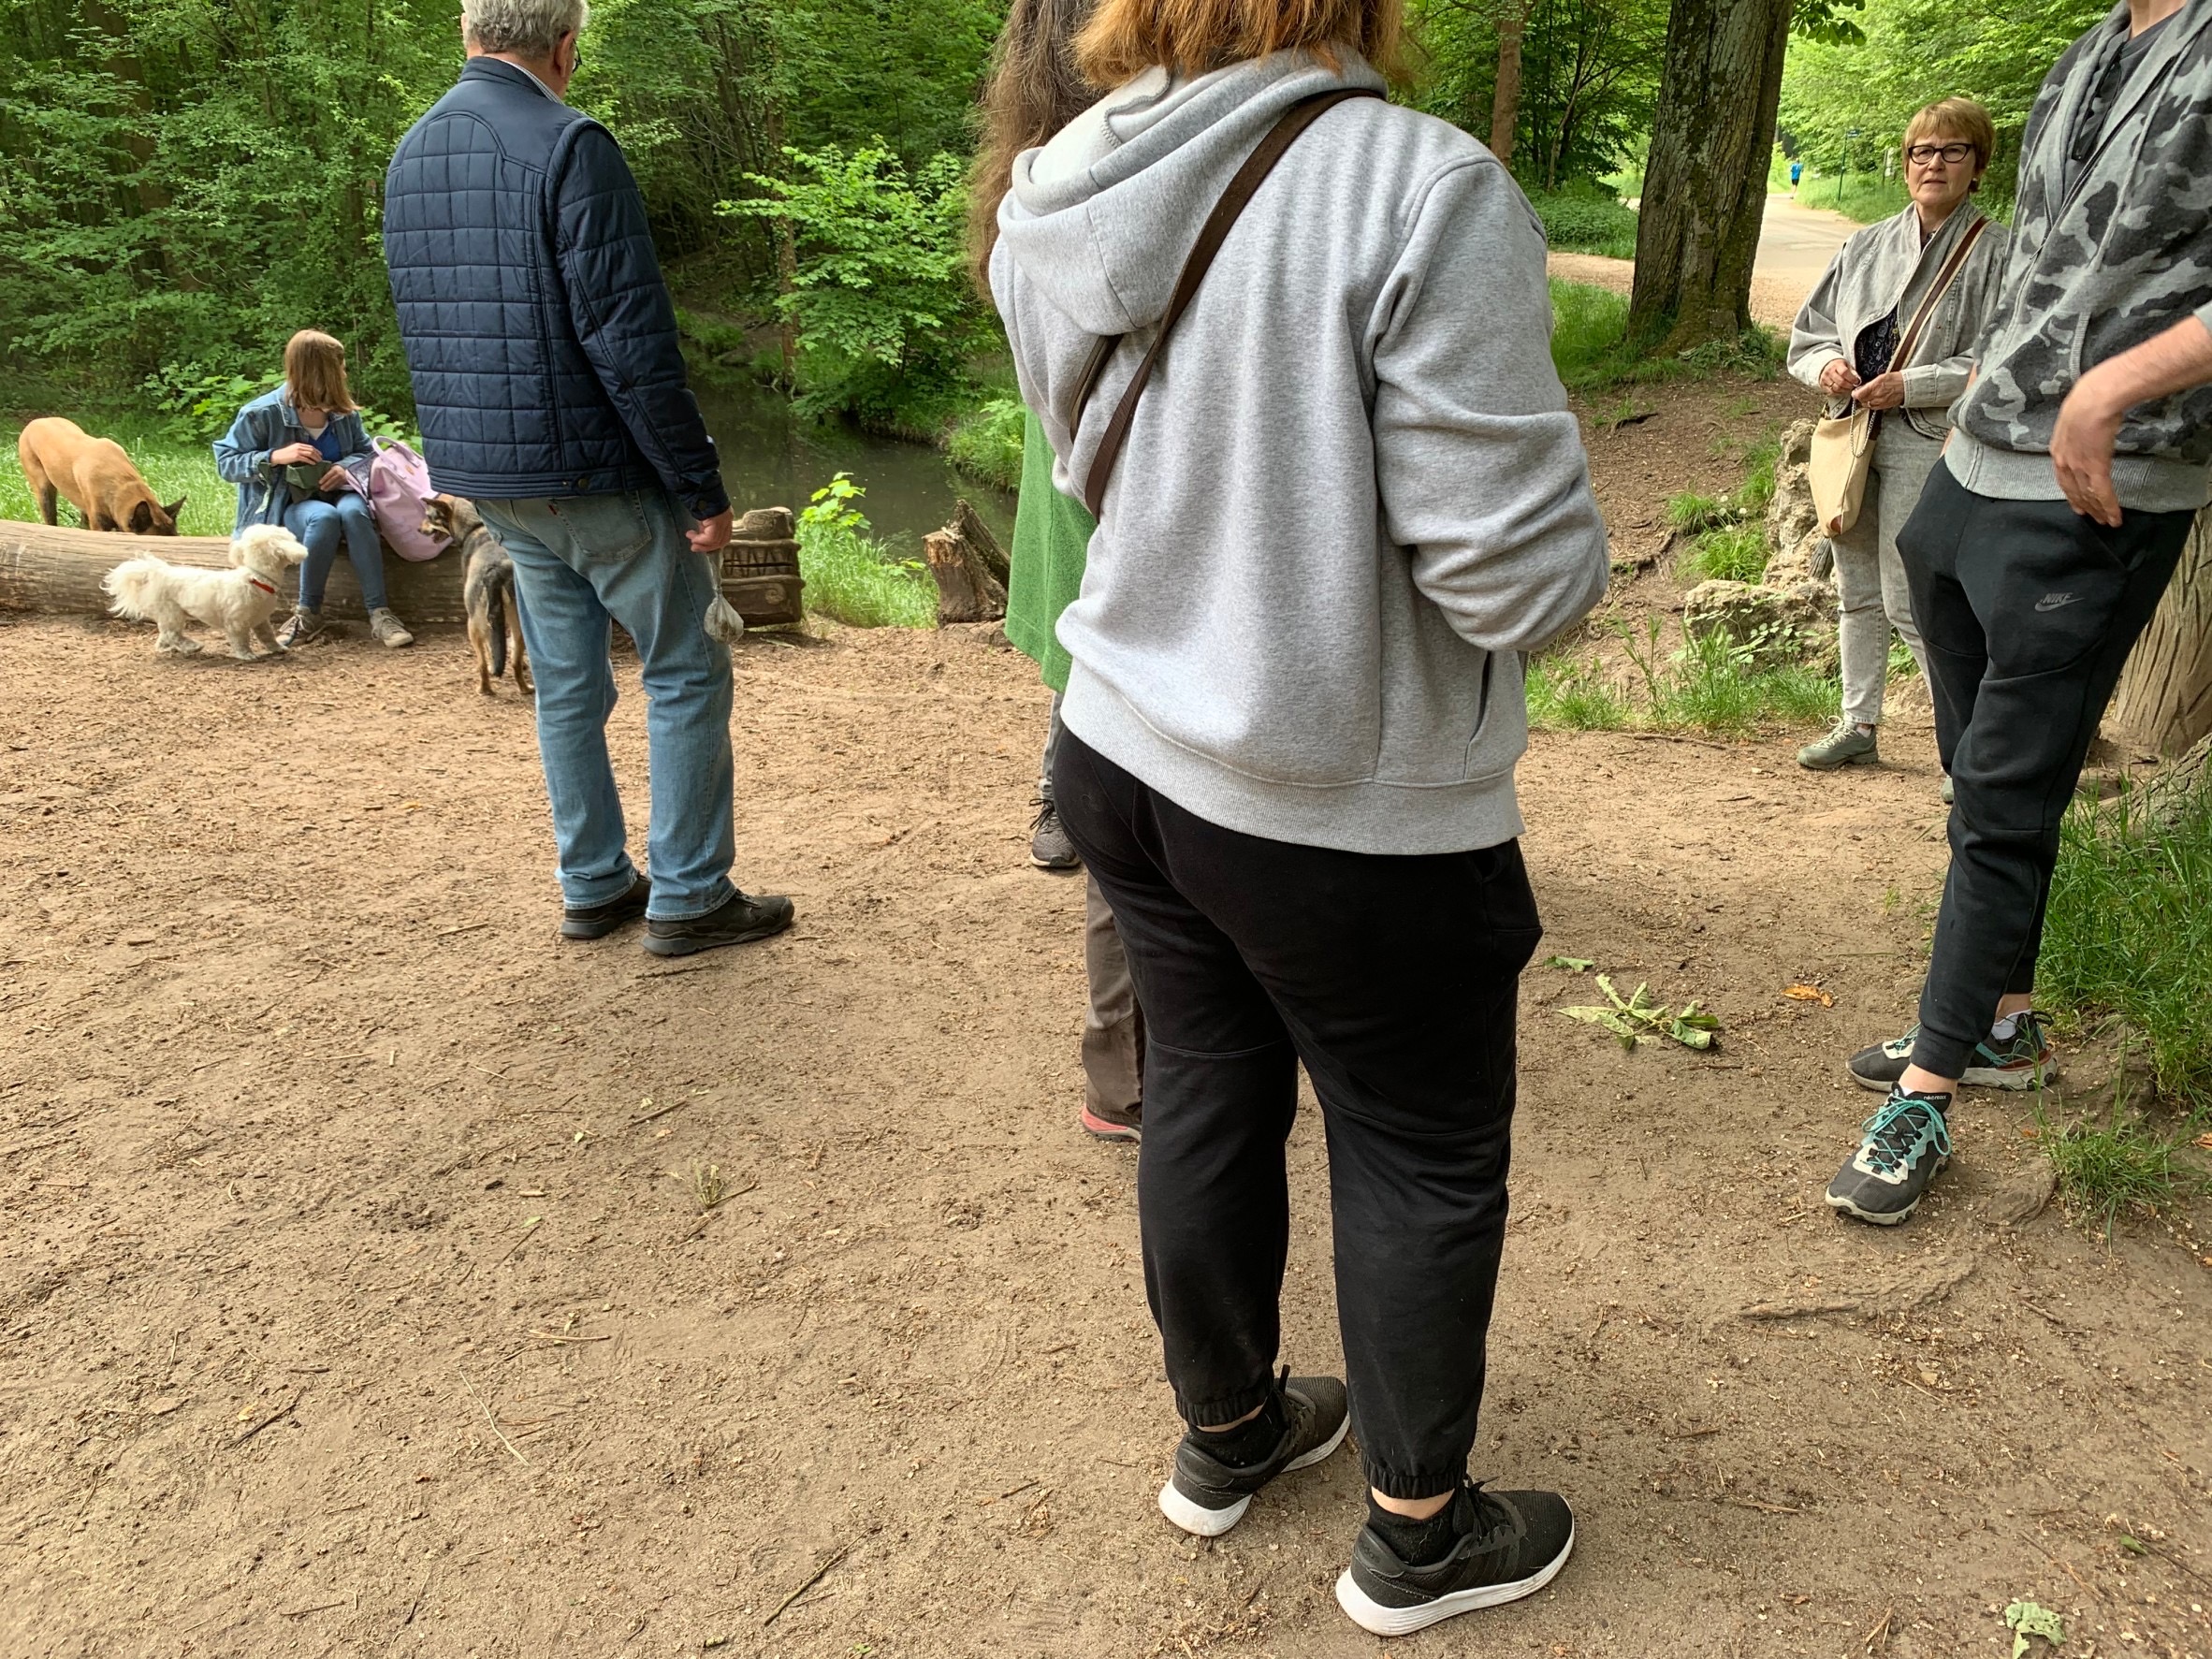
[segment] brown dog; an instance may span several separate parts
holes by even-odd
[[[491,680],[504,673],[511,651],[517,690],[534,695],[515,594],[513,566],[507,553],[485,525],[469,500],[438,493],[425,503],[422,531],[458,546],[462,554],[468,634],[476,658],[480,693],[492,694]]]
[[[26,424],[19,439],[19,459],[46,525],[57,525],[56,494],[77,507],[91,531],[176,536],[176,518],[186,498],[162,506],[120,444],[111,440],[91,437],[68,419],[46,416]]]

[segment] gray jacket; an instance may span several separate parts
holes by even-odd
[[[1854,361],[1860,332],[1894,311],[1900,335],[1923,303],[1931,285],[1962,237],[1984,215],[1971,201],[1960,204],[1923,249],[1915,207],[1855,233],[1841,248],[1794,321],[1786,362],[1792,376],[1818,390],[1821,372],[1834,360]],[[1990,222],[1928,322],[1910,365],[1903,369],[1905,422],[1923,436],[1940,441],[1948,431],[1948,408],[1968,386],[1976,342],[1995,308],[1995,295],[2009,237],[2003,226]],[[1830,413],[1846,413],[1850,400],[1830,400]]]
[[[2212,0],[2191,0],[2165,23],[2123,88],[2087,167],[2069,190],[2067,160],[2080,109],[2127,36],[2129,13],[2124,4],[2063,52],[2035,99],[2025,129],[2014,232],[1997,313],[1980,346],[1981,375],[1954,414],[1958,429],[1946,458],[1960,484],[1986,497],[2049,500],[2062,496],[2048,454],[2059,406],[2084,371],[2143,342],[2192,314],[2212,329]],[[2133,408],[2117,433],[2113,477],[2121,506],[2145,511],[2192,509],[2206,503],[2212,448],[2212,387],[2201,387]]]
[[[1321,115],[1255,195],[1162,355],[1108,489],[1080,591],[1056,629],[1072,660],[1063,719],[1084,742],[1209,822],[1268,838],[1371,853],[1432,853],[1487,847],[1521,833],[1512,776],[1526,741],[1521,657],[1581,618],[1604,591],[1608,551],[1579,431],[1548,354],[1550,318],[1542,229],[1514,181],[1479,143],[1446,123],[1376,100],[1355,100]],[[1078,488],[1206,215],[1232,173],[1289,103],[1346,81],[1380,88],[1382,79],[1348,54],[1343,76],[1287,52],[1180,81],[1156,70],[1118,90],[1017,165],[991,270],[1026,402],[1041,415],[1067,493]],[[1078,429],[1071,429],[1078,379],[1099,336],[1126,332]]]

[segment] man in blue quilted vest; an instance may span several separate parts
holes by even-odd
[[[644,916],[647,951],[670,957],[764,938],[790,926],[793,908],[784,896],[747,895],[733,885],[732,676],[727,649],[702,628],[719,588],[711,558],[732,536],[732,513],[714,446],[686,381],[672,303],[660,269],[638,189],[618,146],[603,126],[561,101],[577,66],[586,0],[463,0],[465,66],[458,81],[402,138],[387,171],[383,239],[432,484],[471,501],[512,559],[536,689],[538,736],[554,822],[566,939],[598,939]],[[651,795],[648,880],[632,863],[604,729],[618,695],[609,660],[610,618],[636,642],[647,702]]]

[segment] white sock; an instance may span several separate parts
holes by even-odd
[[[2016,1013],[1995,1020],[1991,1028],[1991,1036],[1999,1042],[2008,1042],[2016,1035],[2019,1014]]]

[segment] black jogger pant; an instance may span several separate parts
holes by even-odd
[[[1185,811],[1069,734],[1055,760],[1055,799],[1064,823],[1112,907],[1126,944],[1146,1026],[1139,1203],[1147,1293],[1180,1414],[1198,1425],[1231,1422],[1267,1398],[1279,1339],[1278,1305],[1289,1233],[1285,1147],[1296,1107],[1296,1064],[1302,1059],[1323,1107],[1331,1173],[1337,1300],[1354,1426],[1369,1481],[1388,1495],[1415,1499],[1449,1492],[1463,1474],[1476,1433],[1489,1322],[1506,1229],[1518,978],[1541,933],[1517,842],[1455,854],[1394,857],[1317,849],[1232,833]]]
[[[1898,540],[1914,611],[1926,643],[1940,754],[1956,790],[1948,831],[1952,855],[1921,1003],[1914,1062],[1943,1078],[1960,1076],[2004,994],[2031,991],[2047,896],[2059,844],[2059,827],[2090,744],[2128,654],[2157,607],[2188,535],[2193,514],[2128,512],[2116,531],[2074,513],[2065,501],[2004,501],[1970,492],[1940,463]]]

